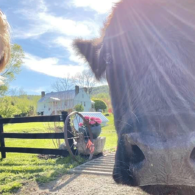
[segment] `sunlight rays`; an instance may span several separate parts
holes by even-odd
[[[137,28],[138,34],[144,44],[144,47],[152,60],[155,66],[167,83],[172,91],[176,94],[176,97],[180,99],[185,106],[185,108],[191,112],[194,112],[189,103],[172,82],[168,75],[164,70],[161,63],[165,63],[163,62],[159,63],[158,56],[154,56],[153,50],[148,48],[148,45],[152,45],[147,40],[144,33],[145,32],[147,32],[147,36],[149,35],[155,42],[157,47],[161,49],[165,55],[169,58],[171,63],[178,64],[180,71],[185,71],[189,76],[195,80],[195,78],[187,69],[184,64],[182,64],[181,60],[177,58],[177,56],[173,49],[167,44],[166,39],[163,35],[149,19],[145,17],[143,13],[136,12],[136,5],[135,8],[131,8],[131,10],[128,14],[129,23],[133,23]],[[132,46],[130,46],[132,37],[128,36],[130,31],[125,32],[123,27],[121,25],[119,18],[115,17],[115,21],[118,28],[117,28],[119,32],[123,32],[122,35],[118,34],[104,39],[109,42],[110,46],[108,47],[111,49],[111,53],[114,54],[116,45],[114,45],[114,39],[116,44],[120,39],[120,43],[117,45],[123,48],[118,47],[119,53],[122,52],[124,57],[127,64],[131,64],[133,69],[134,65],[132,58],[132,54],[130,52],[129,47],[132,48]],[[156,84],[158,87],[162,97],[164,98],[171,109],[172,113],[177,113],[177,107],[173,103],[170,98],[168,94],[166,94],[166,90],[157,80]],[[117,108],[120,108],[125,100],[129,103],[128,106],[127,113],[130,109],[130,112],[134,114],[132,107],[133,101],[130,95],[128,89],[121,95],[121,100]],[[183,129],[186,129],[186,126],[181,118],[177,115],[176,117]],[[129,78],[127,78],[125,72],[123,73],[125,77],[121,78],[126,81],[122,83],[128,83]],[[149,70],[154,79],[155,78],[155,74],[149,65],[148,72]],[[142,105],[143,112],[147,114],[147,105]],[[113,77],[114,78],[118,78],[117,71],[115,71]],[[114,63],[112,68],[116,70],[118,65]],[[143,32],[142,30],[140,26],[141,26],[146,30]],[[119,66],[123,66],[124,71],[125,70],[123,63]],[[120,86],[115,88],[120,90]],[[127,88],[127,85],[122,87]],[[116,42],[116,37],[118,39]],[[120,93],[119,91],[115,93]],[[140,48],[142,47],[140,44]]]
[[[182,99],[183,99],[182,95],[178,92],[172,84],[169,78],[165,72],[164,71],[162,67],[161,69],[159,62],[158,62],[150,51],[148,51],[154,63],[154,64],[163,76],[173,91]],[[158,85],[159,89],[160,92],[163,97],[167,102],[173,112],[175,109],[175,107],[171,101],[169,97],[166,93],[167,92],[163,91],[161,87],[163,87],[157,82],[155,83]],[[143,18],[140,18],[138,14],[135,10],[132,10],[137,17],[139,17],[139,23],[140,21],[145,28],[148,33],[150,33],[151,36],[154,36],[146,25],[143,21],[147,22],[145,21],[148,19],[143,20]],[[185,129],[186,126],[182,119],[182,118],[177,115],[176,116],[176,117],[181,126]],[[145,39],[142,31],[140,29],[140,34],[142,34],[142,39],[146,49],[147,49],[147,44],[148,44]],[[161,43],[160,44],[158,40],[156,40],[161,48],[167,53],[166,49],[164,48],[163,47]],[[153,71],[150,71],[152,76],[154,76]],[[138,22],[137,25],[138,29],[139,27]],[[189,109],[191,108],[187,105],[187,106]],[[137,20],[133,21],[136,22],[136,21]]]

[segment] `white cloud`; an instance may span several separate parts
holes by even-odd
[[[40,37],[38,36],[40,36],[48,31],[48,28],[46,26],[42,25],[43,26],[35,26],[27,28],[24,32],[24,30],[19,28],[13,29],[12,28],[11,34],[12,32],[12,36],[13,38],[26,39],[31,38],[35,39]]]
[[[92,35],[94,36],[98,34],[98,26],[97,26],[92,23],[88,21],[84,21],[80,22],[67,19],[63,17],[57,17],[47,13],[42,12],[36,15],[36,21],[34,16],[33,19],[29,19],[29,20],[32,24],[24,30],[23,28],[12,28],[12,33],[14,38],[26,39],[29,38],[36,38],[48,32],[54,33],[71,37],[89,37]]]
[[[45,0],[36,0],[36,2],[35,4],[35,0],[27,0],[29,1],[24,0],[20,0],[21,4],[26,7],[32,7],[33,5],[33,9],[37,11],[47,11],[48,10]]]
[[[38,14],[38,17],[42,24],[46,24],[44,25],[47,26],[49,31],[54,32],[60,33],[69,36],[89,36],[92,32],[91,26],[93,28],[94,25],[87,21],[83,21],[81,22],[75,21],[62,17],[57,17],[47,13],[43,13],[43,12]]]
[[[73,0],[73,4],[77,7],[88,7],[96,11],[101,14],[107,13],[107,12],[111,11],[112,7],[113,7],[114,3],[121,1],[119,0]]]
[[[59,78],[63,78],[69,75],[72,76],[73,76],[78,73],[83,71],[85,68],[85,66],[83,65],[75,65],[63,64],[59,64],[59,60],[56,58],[42,58],[26,53],[25,55],[24,66],[29,69],[40,73],[55,77]]]
[[[98,35],[99,33],[99,26],[95,23],[89,19],[90,20],[77,21],[70,19],[66,15],[59,17],[61,16],[56,16],[48,11],[47,5],[44,0],[39,0],[40,4],[34,6],[33,9],[28,7],[24,7],[23,9],[16,10],[15,13],[21,16],[23,16],[24,19],[28,21],[25,25],[25,29],[24,31],[24,26],[21,26],[17,28],[12,28],[13,33],[12,33],[14,38],[26,39],[29,38],[38,38],[39,36],[49,32],[57,34],[64,35],[70,37],[84,37],[84,38],[93,36],[94,37]]]
[[[54,12],[49,12],[49,6],[48,1],[44,0],[37,0],[37,4],[34,4],[34,0],[30,0],[27,2],[26,0],[22,0],[24,6],[22,8],[15,11],[21,18],[25,19],[26,23],[18,27],[13,29],[12,37],[20,39],[38,39],[38,41],[49,47],[57,46],[66,49],[69,53],[68,57],[69,61],[76,62],[79,66],[75,66],[68,64],[64,65],[60,65],[58,58],[40,58],[36,56],[32,56],[31,54],[26,54],[25,65],[27,68],[45,74],[56,77],[63,77],[66,72],[73,75],[75,71],[80,71],[84,66],[85,62],[83,59],[76,55],[76,53],[72,47],[72,39],[80,37],[88,39],[99,36],[99,30],[100,26],[96,23],[90,19],[81,21],[70,19],[66,15],[60,16],[55,15]],[[89,7],[95,10],[103,13],[106,10],[111,9],[112,5],[116,0],[106,0],[103,4],[103,0],[99,0],[98,2],[90,0],[71,0],[71,7],[73,3],[78,7]],[[51,37],[46,42],[43,36],[43,40],[39,37],[47,33],[52,33]],[[30,5],[34,5],[33,7]]]
[[[72,46],[73,40],[71,39],[65,38],[63,37],[59,37],[54,40],[54,44],[58,44],[57,45],[65,48],[69,53],[69,60],[75,62],[79,64],[85,64],[84,58],[83,60],[80,56],[76,55],[76,53],[73,48]]]

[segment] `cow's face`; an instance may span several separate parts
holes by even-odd
[[[195,17],[192,7],[195,7],[195,3],[190,0],[184,2],[176,1],[180,4],[175,7],[174,1],[141,0],[137,1],[125,0],[117,5],[106,29],[104,36],[100,40],[85,41],[79,40],[75,41],[75,45],[80,53],[86,58],[98,79],[105,71],[110,90],[118,138],[118,144],[114,171],[113,176],[116,182],[136,186],[156,186],[156,190],[163,186],[195,186],[195,135],[194,131],[195,127],[195,116],[194,112],[195,100],[195,53],[195,35],[194,31]]]
[[[0,11],[0,72],[2,71],[8,62],[10,57],[10,43],[9,30],[9,26],[6,20],[6,16]]]

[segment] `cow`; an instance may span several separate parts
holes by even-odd
[[[195,0],[122,0],[114,6],[112,12],[108,17],[101,32],[101,36],[92,40],[86,40],[79,38],[74,41],[73,45],[79,55],[85,58],[94,73],[96,78],[99,79],[106,74],[107,81],[109,86],[112,103],[116,129],[118,137],[117,149],[115,157],[115,164],[113,172],[113,178],[117,183],[132,186],[138,186],[145,191],[155,195],[160,194],[195,194],[195,92]]]
[[[6,19],[6,17],[1,11],[0,9],[0,71],[1,73],[4,69],[6,65],[9,61],[10,57],[10,40],[9,25]]]

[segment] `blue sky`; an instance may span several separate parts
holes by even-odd
[[[51,92],[51,85],[59,78],[65,77],[69,75],[73,75],[87,68],[87,64],[82,59],[75,55],[71,45],[73,39],[80,37],[88,39],[98,36],[103,23],[111,10],[113,3],[117,2],[117,0],[38,0],[0,0],[0,9],[4,12],[11,27],[11,34],[12,42],[21,45],[25,53],[25,57],[21,72],[11,84],[11,88],[21,88],[29,94],[40,94],[42,91]]]

